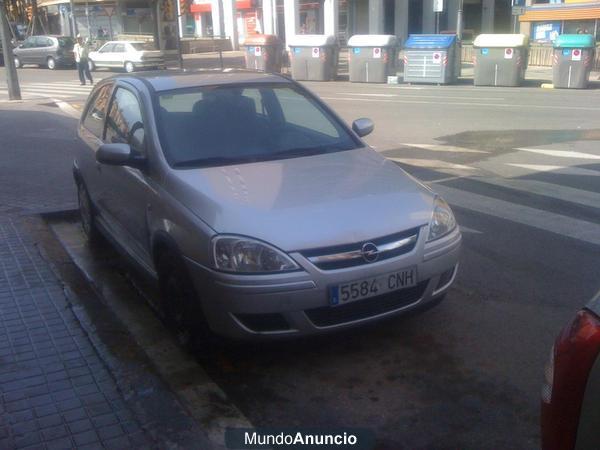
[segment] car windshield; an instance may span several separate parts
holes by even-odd
[[[261,85],[211,87],[171,91],[159,94],[157,119],[162,146],[170,165],[177,168],[214,166],[299,157],[355,149],[362,144],[346,130],[344,126],[312,98],[297,88],[289,85]]]
[[[72,49],[74,46],[74,41],[72,38],[68,37],[61,37],[59,38],[58,39],[59,45],[61,48]]]
[[[151,50],[155,50],[154,44],[152,43],[130,43],[131,47],[138,51],[147,50],[145,51]]]

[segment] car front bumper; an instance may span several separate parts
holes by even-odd
[[[216,334],[237,339],[272,338],[318,334],[360,325],[423,307],[441,297],[453,283],[457,270],[462,237],[458,228],[447,236],[431,243],[425,243],[429,227],[423,226],[416,245],[412,251],[391,259],[349,268],[332,270],[322,270],[316,267],[299,253],[289,253],[304,270],[274,275],[242,275],[228,274],[212,270],[187,259],[188,268],[196,286],[208,325]],[[337,306],[329,306],[329,290],[331,286],[394,272],[409,267],[417,267],[417,286]]]

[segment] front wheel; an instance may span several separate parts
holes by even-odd
[[[96,67],[95,66],[94,62],[92,60],[88,60],[88,67],[90,72],[94,71]]]
[[[124,67],[124,68],[127,73],[131,73],[135,71],[135,67],[133,63],[128,61],[129,62],[125,62]]]
[[[161,302],[161,309],[164,314],[168,324],[176,333],[178,342],[187,347],[197,348],[204,345],[214,337],[206,323],[198,295],[193,282],[181,257],[177,256],[172,250],[165,250],[158,255],[157,264]]]
[[[53,70],[56,68],[56,62],[54,58],[50,57],[47,60],[47,65],[48,69]]]
[[[14,62],[15,68],[21,68],[22,66],[21,62],[19,58],[15,56],[14,58]]]
[[[101,236],[96,224],[95,217],[94,208],[87,189],[81,180],[77,185],[79,211],[82,229],[87,238],[90,243],[96,243],[100,240]]]

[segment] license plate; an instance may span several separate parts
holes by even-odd
[[[417,284],[417,274],[416,267],[412,267],[390,273],[378,276],[350,282],[330,287],[330,305],[336,306],[376,296],[414,286]]]

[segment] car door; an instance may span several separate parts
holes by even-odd
[[[47,48],[46,38],[41,36],[36,36],[34,39],[34,46],[31,52],[32,63],[42,65],[40,64],[45,64],[45,56]]]
[[[34,63],[32,57],[35,51],[35,37],[29,37],[18,47],[18,51],[16,52],[17,56],[21,62],[21,64],[30,64]]]
[[[99,200],[105,196],[101,192],[104,188],[100,182],[101,169],[100,164],[96,160],[96,152],[103,142],[106,117],[114,83],[106,83],[95,91],[86,107],[79,128],[79,136],[85,145],[77,155],[77,163],[93,203],[97,208],[101,216],[104,216],[103,207]]]
[[[123,67],[124,63],[125,51],[125,43],[115,43],[111,56],[111,65],[114,67]]]
[[[94,55],[93,60],[94,63],[97,67],[106,66],[110,59],[110,56],[114,47],[114,43],[107,43],[101,47]]]
[[[147,221],[148,207],[151,197],[155,195],[155,184],[151,176],[151,168],[141,169],[125,166],[102,166],[101,177],[104,198],[103,203],[108,213],[117,226],[116,232],[120,235],[120,242],[141,262],[151,268],[149,234]],[[132,87],[123,84],[116,87],[110,107],[106,122],[105,143],[124,143],[129,144],[133,153],[138,156],[147,158],[146,122],[140,98]]]

